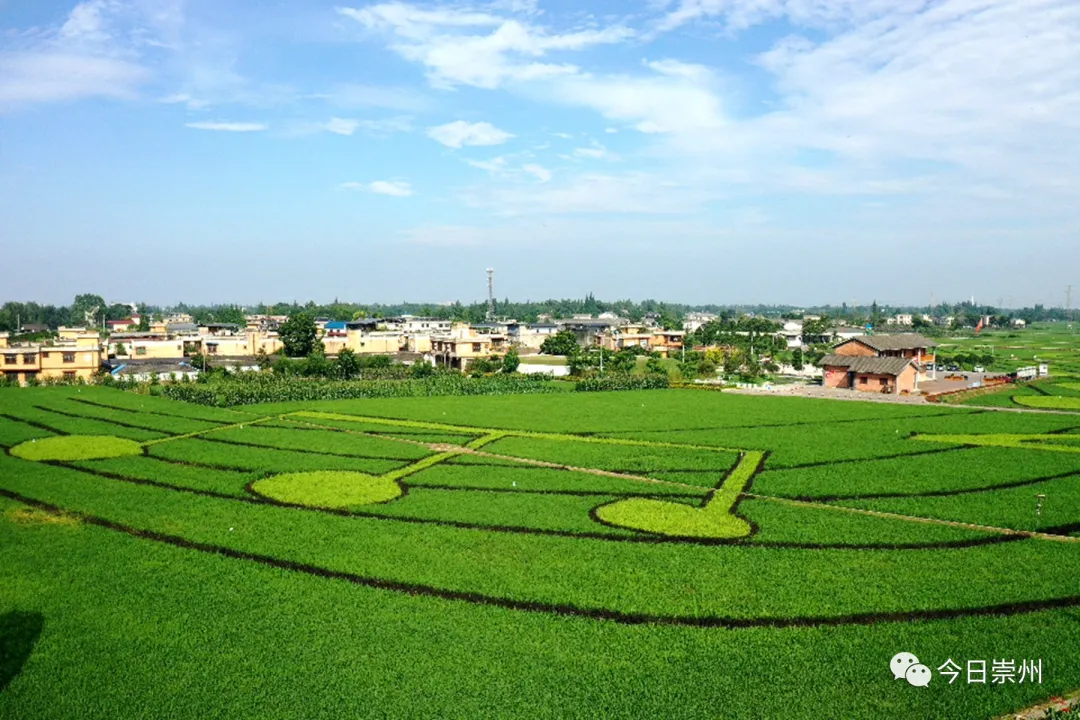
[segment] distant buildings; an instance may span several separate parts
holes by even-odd
[[[65,328],[64,337],[42,342],[11,345],[9,333],[0,333],[0,370],[6,380],[23,384],[46,379],[90,380],[101,366],[103,357],[99,333],[81,328]]]

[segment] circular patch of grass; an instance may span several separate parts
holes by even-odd
[[[142,454],[142,445],[133,440],[109,436],[72,435],[41,438],[24,442],[12,448],[10,452],[14,456],[22,459],[34,461],[78,461],[113,458],[122,456]]]
[[[723,539],[744,537],[751,534],[752,529],[747,521],[722,509],[714,510],[708,506],[700,508],[680,503],[643,498],[630,498],[598,507],[595,511],[597,518],[606,524],[656,534],[674,537]]]
[[[404,494],[402,488],[394,479],[384,476],[376,476],[354,471],[314,471],[280,474],[258,481],[251,487],[259,494],[278,501],[314,507],[339,509],[388,502]]]

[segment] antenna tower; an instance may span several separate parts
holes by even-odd
[[[495,319],[495,305],[493,287],[493,282],[494,268],[487,268],[486,272],[488,280],[488,301],[487,320],[490,322]]]

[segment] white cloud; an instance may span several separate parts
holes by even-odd
[[[551,171],[538,164],[532,163],[523,164],[521,169],[526,173],[534,177],[542,183],[547,183],[552,179],[552,175]]]
[[[428,136],[446,146],[453,148],[460,148],[464,146],[489,146],[502,144],[515,136],[496,127],[486,122],[469,123],[459,120],[439,126],[433,127],[428,130]]]
[[[351,136],[360,125],[359,121],[354,119],[344,119],[335,117],[326,123],[324,127],[326,131],[336,134],[347,136]]]
[[[611,152],[601,144],[594,141],[590,147],[578,147],[573,150],[572,157],[599,160],[619,160],[618,156]]]
[[[550,84],[547,95],[559,102],[592,108],[608,119],[632,123],[638,131],[652,134],[704,129],[718,129],[726,123],[711,71],[699,65],[690,65],[673,61],[647,63],[653,74],[641,76],[623,75],[609,76],[575,75]]]
[[[462,199],[470,206],[489,210],[501,216],[616,213],[637,214],[683,214],[697,210],[718,194],[714,189],[684,185],[643,172],[630,172],[620,175],[590,174],[580,175],[565,183],[550,186],[522,185],[510,187],[494,187],[474,188],[463,193]]]
[[[573,64],[537,61],[551,53],[578,51],[595,45],[619,43],[633,36],[631,29],[620,26],[598,29],[584,28],[564,33],[551,33],[531,22],[535,14],[535,3],[504,3],[489,10],[517,13],[511,16],[463,8],[446,7],[427,9],[403,2],[388,2],[359,9],[339,8],[338,12],[357,21],[368,29],[391,37],[390,47],[404,58],[425,65],[430,84],[444,88],[465,85],[493,89],[508,81],[528,81],[576,73],[579,69]]]
[[[58,52],[32,52],[24,53],[0,54],[0,107],[75,100],[92,97],[127,99],[136,96],[136,89],[149,75],[148,71],[130,62],[113,58],[69,54]]]
[[[563,132],[556,132],[551,134],[552,136],[563,139],[572,139],[573,135]]]
[[[380,180],[368,183],[348,182],[342,183],[339,187],[346,190],[353,190],[366,191],[378,194],[399,197],[408,197],[414,194],[412,189],[410,183],[403,181],[386,181]]]
[[[467,164],[486,171],[492,174],[499,174],[505,172],[508,166],[508,162],[506,156],[499,156],[486,161],[466,160]]]
[[[131,19],[126,16],[126,7],[116,0],[88,0],[75,5],[62,25],[15,34],[0,35],[0,109],[43,103],[70,101],[94,97],[129,99],[136,97],[138,87],[150,78],[151,72],[140,63],[131,38]]]
[[[345,108],[376,107],[405,112],[420,112],[429,108],[431,104],[430,100],[414,89],[388,86],[376,86],[361,84],[342,84],[335,86],[330,92],[309,95],[310,98],[324,99],[330,103]]]
[[[259,132],[267,129],[267,125],[262,123],[246,122],[204,121],[186,123],[186,127],[200,130],[234,132]]]

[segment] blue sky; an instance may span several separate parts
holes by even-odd
[[[652,0],[635,3],[511,0],[477,3],[178,0],[0,0],[0,243],[4,253],[1,298],[67,303],[77,292],[101,292],[114,301],[187,302],[474,300],[485,295],[485,267],[496,267],[496,294],[520,299],[573,296],[656,298],[695,303],[917,303],[974,296],[987,302],[1063,304],[1066,284],[1080,284],[1080,4],[1067,0]]]

